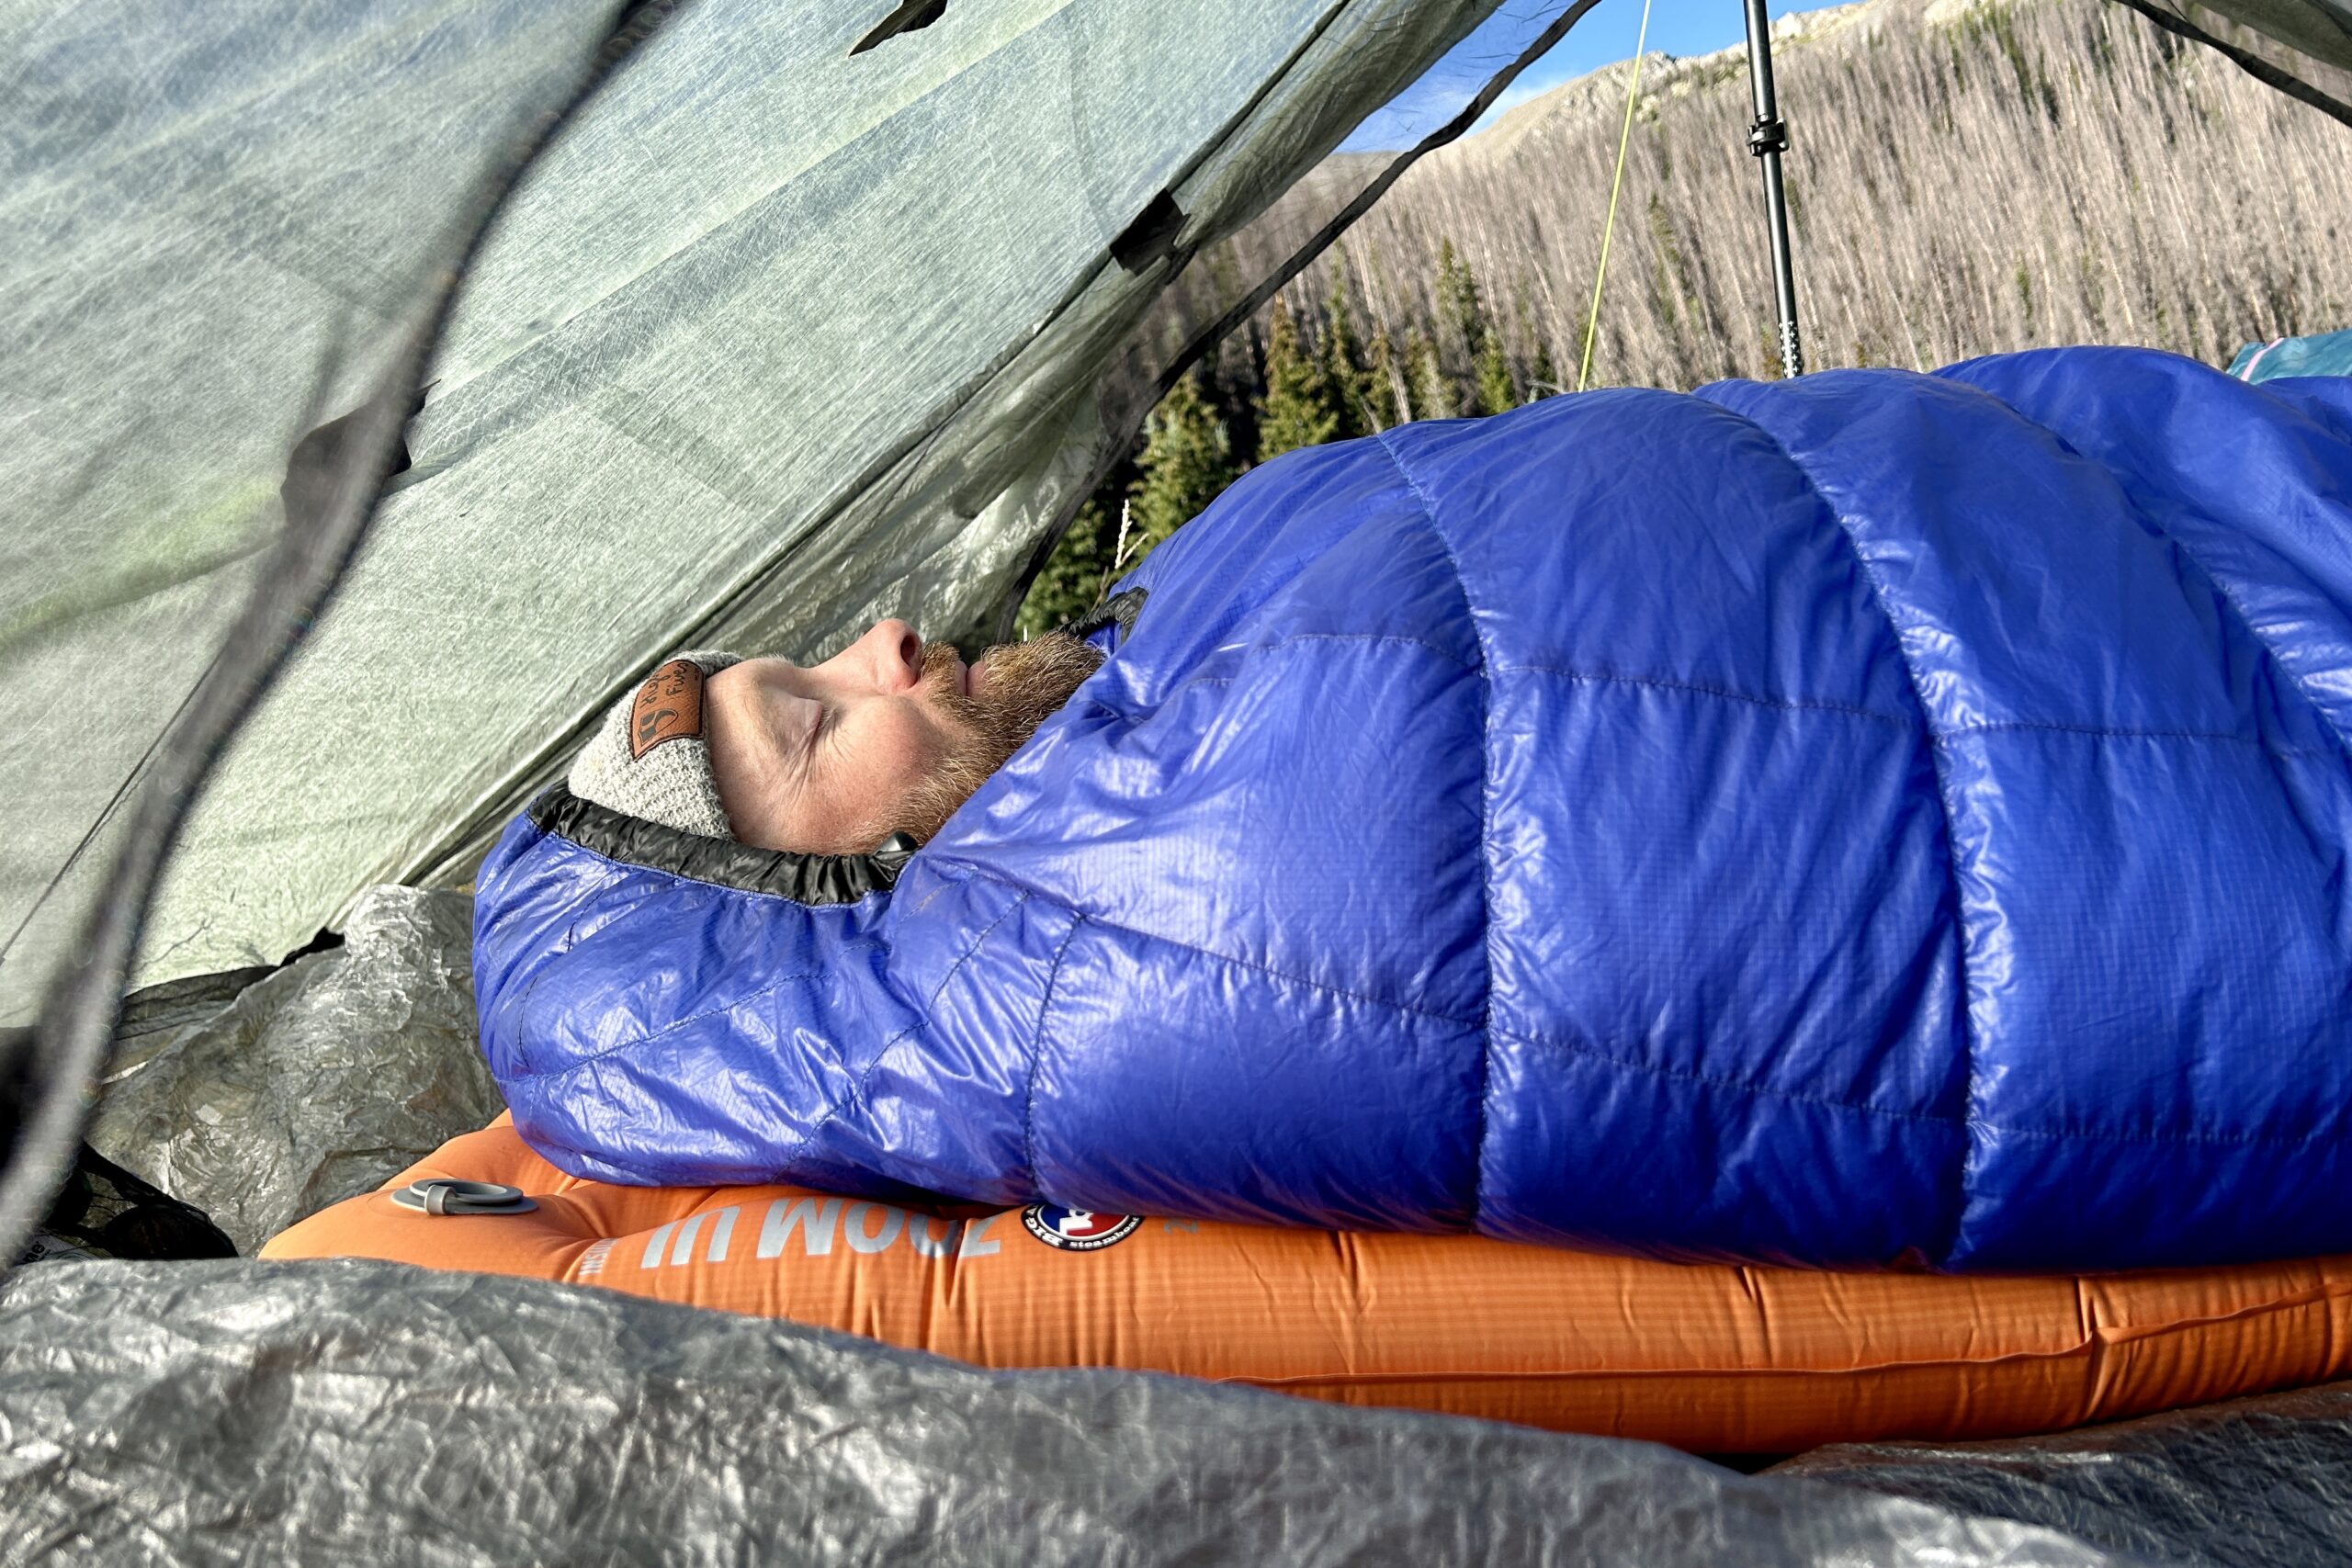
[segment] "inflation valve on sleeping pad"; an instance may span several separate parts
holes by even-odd
[[[434,1216],[517,1214],[536,1210],[536,1201],[516,1188],[502,1184],[447,1178],[434,1178],[416,1180],[391,1195],[393,1203]]]

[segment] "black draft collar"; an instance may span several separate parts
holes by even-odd
[[[534,801],[527,813],[536,827],[610,860],[660,870],[688,879],[748,892],[774,895],[808,906],[851,904],[892,887],[917,846],[910,836],[898,832],[871,854],[834,856],[773,851],[698,835],[628,815],[573,795],[564,783],[557,783]]]
[[[1106,627],[1116,626],[1122,643],[1132,634],[1136,622],[1148,594],[1148,589],[1138,585],[1130,587],[1112,596],[1084,615],[1057,629],[1083,640]]]

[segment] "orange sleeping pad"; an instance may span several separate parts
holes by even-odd
[[[1114,1367],[1181,1373],[1358,1404],[1401,1406],[1651,1440],[1704,1452],[1789,1452],[1836,1440],[1891,1438],[1973,1438],[2045,1431],[2341,1377],[2352,1369],[2352,1258],[2086,1278],[1964,1278],[1668,1264],[1455,1236],[1357,1235],[1075,1213],[1041,1206],[957,1220],[781,1186],[662,1190],[568,1178],[529,1151],[504,1120],[453,1142],[382,1190],[325,1210],[271,1240],[262,1256],[280,1259],[354,1256],[573,1282],[842,1330],[991,1368]],[[428,1213],[435,1179],[505,1184],[537,1201],[528,1213]]]

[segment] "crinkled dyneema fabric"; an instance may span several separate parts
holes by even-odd
[[[2352,1384],[2338,1383],[2296,1393],[2233,1401],[2068,1434],[2007,1441],[1951,1445],[1919,1442],[1838,1445],[1815,1450],[1774,1470],[1774,1474],[1854,1485],[1948,1507],[2042,1525],[2106,1547],[2197,1568],[2237,1568],[2352,1562]]]
[[[780,1325],[559,1285],[426,1272],[382,1263],[232,1264],[48,1264],[25,1270],[0,1292],[0,1560],[193,1563],[275,1562],[662,1563],[1428,1563],[1774,1565],[1856,1562],[2085,1568],[2133,1561],[2048,1529],[1826,1485],[1742,1476],[1661,1448],[1436,1417],[1351,1410],[1182,1380],[1122,1372],[989,1373]]]
[[[2086,348],[1978,360],[1939,374],[1835,371],[1792,383],[1591,394],[1295,453],[1252,471],[1144,565],[1142,614],[1104,666],[909,864],[894,893],[817,908],[619,861],[524,818],[481,870],[475,969],[484,1043],[524,1136],[577,1175],[669,1186],[752,1181],[1375,1230],[1459,1230],[1590,1248],[1833,1266],[2086,1271],[2352,1251],[2351,987],[2352,381],[2254,387],[2167,355]]]
[[[503,1108],[475,1043],[469,978],[469,900],[461,894],[386,886],[364,893],[349,913],[342,944],[305,956],[208,1007],[171,1004],[173,987],[136,1006],[119,1039],[90,1139],[100,1151],[209,1214],[244,1252],[315,1210],[374,1187],[452,1137],[482,1125]]]

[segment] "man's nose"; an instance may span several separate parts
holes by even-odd
[[[901,620],[891,618],[879,621],[862,637],[858,646],[869,662],[876,688],[888,694],[911,689],[920,682],[923,643],[911,626]]]

